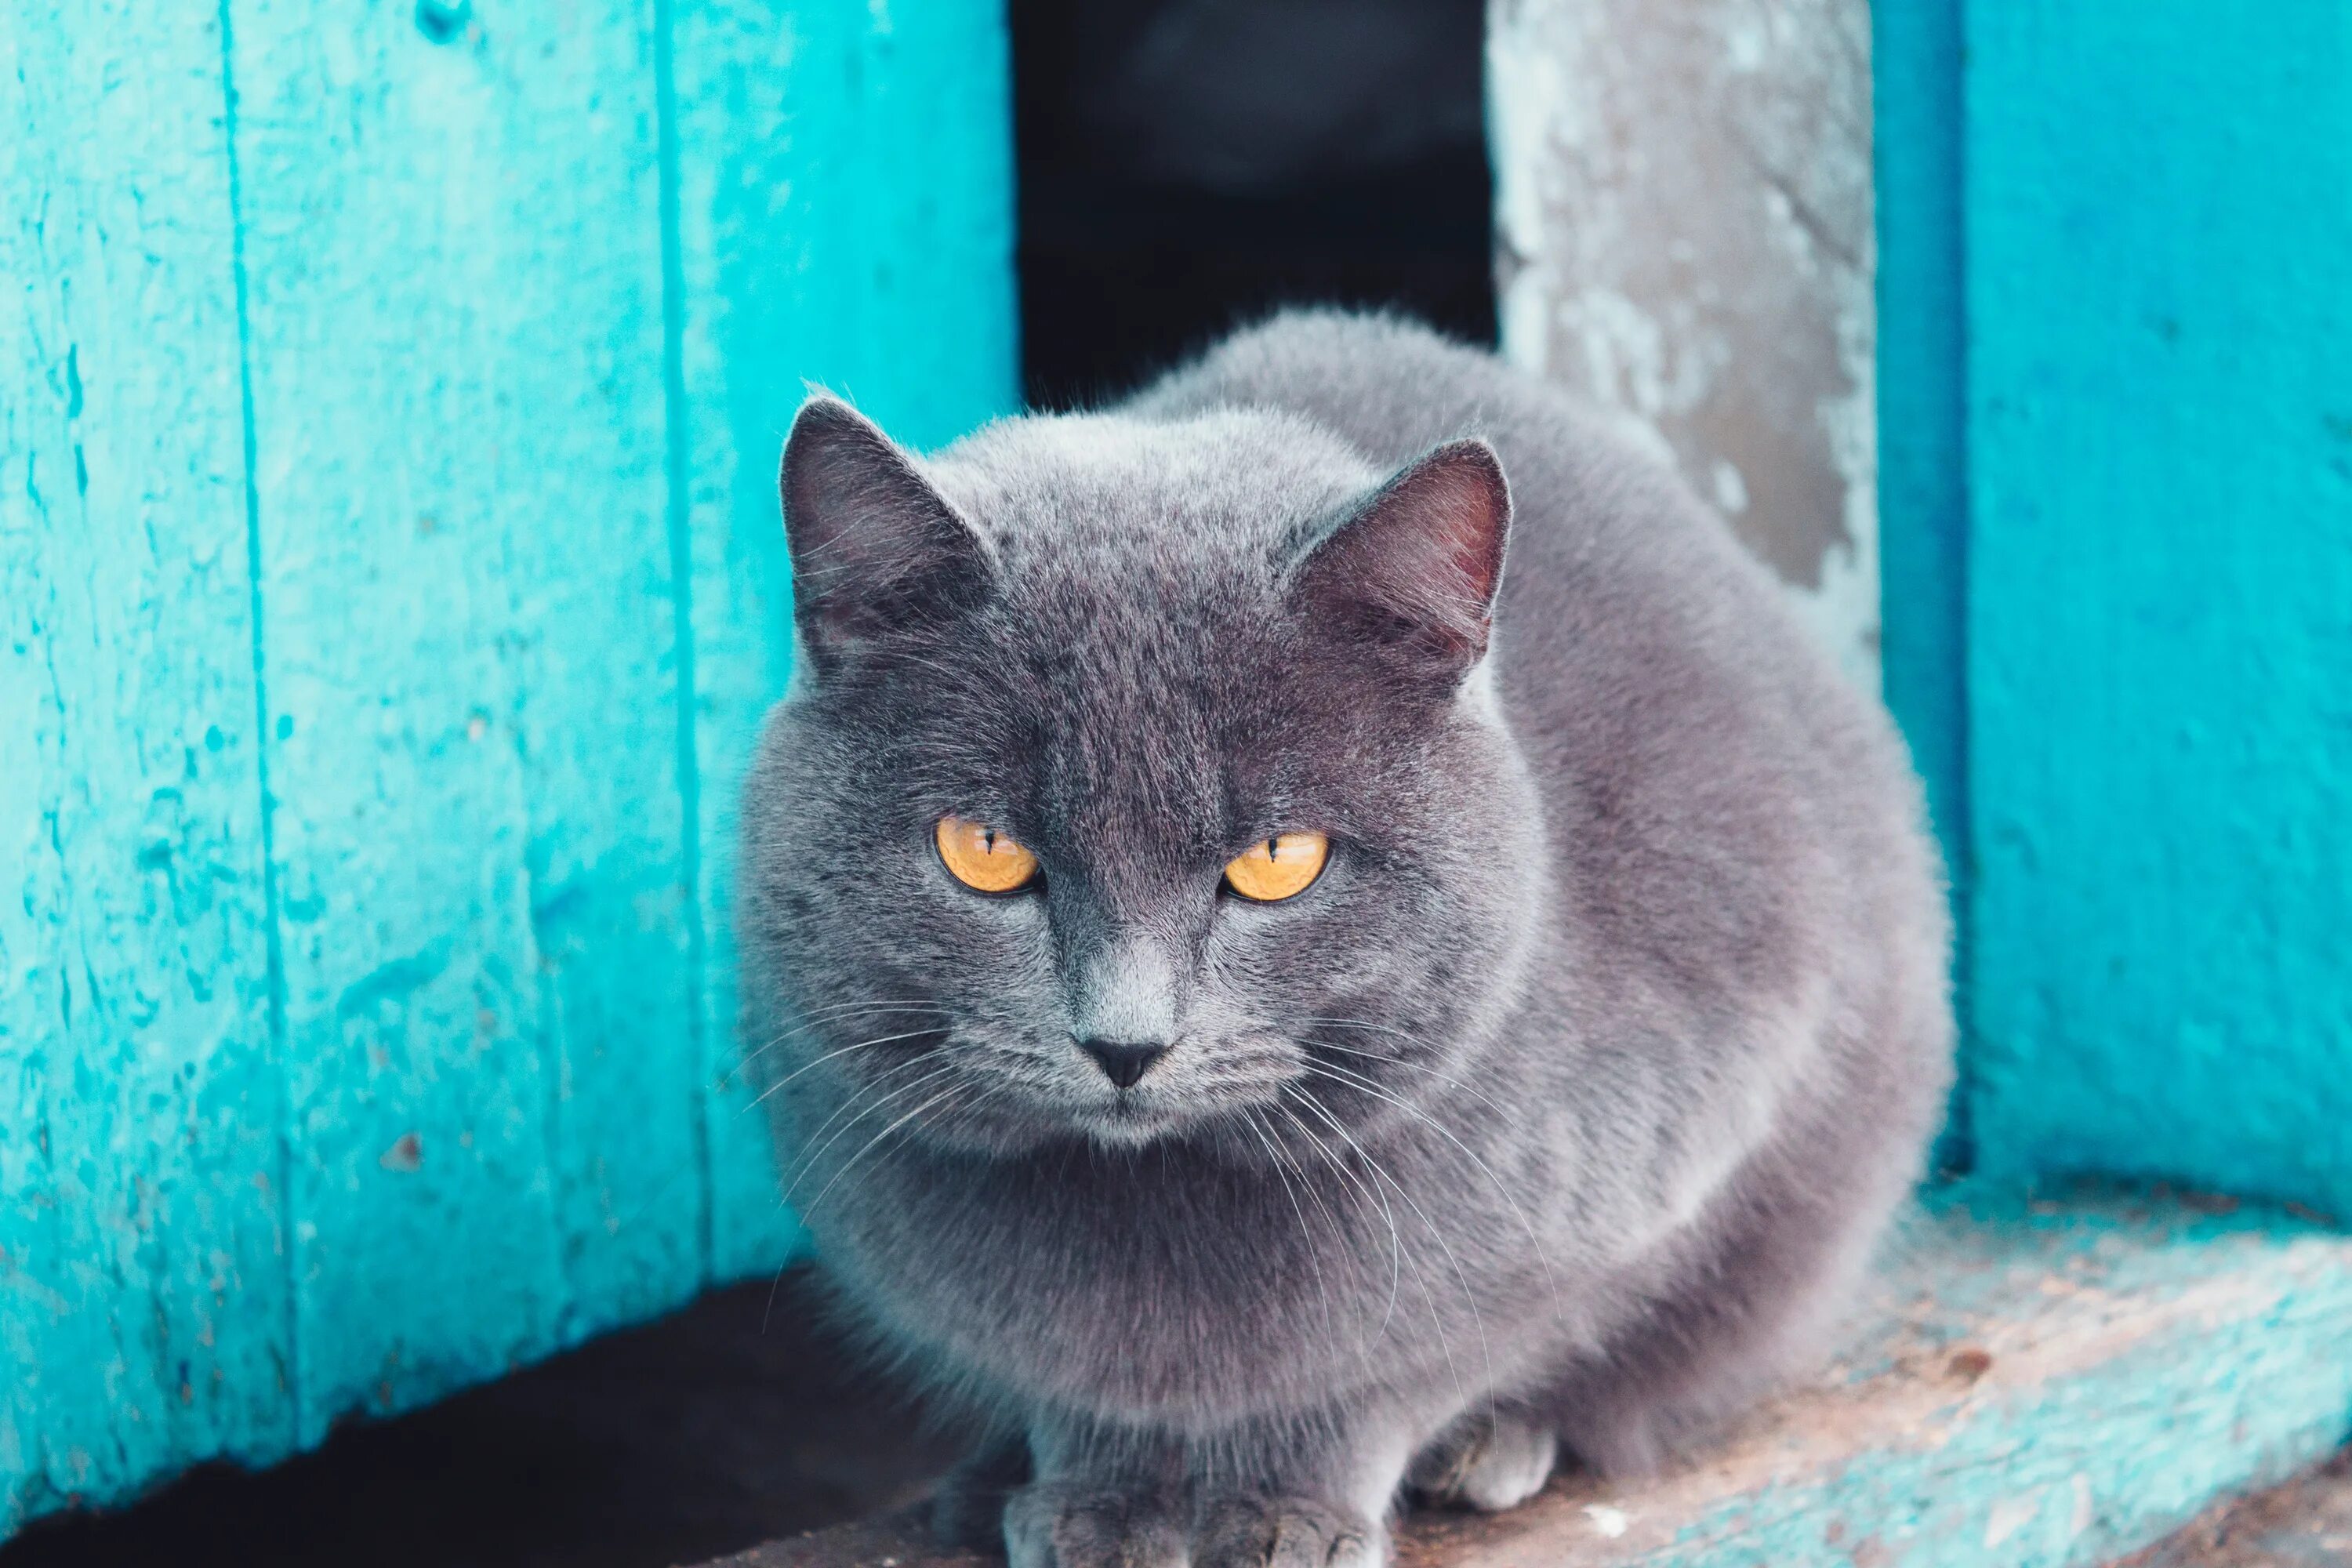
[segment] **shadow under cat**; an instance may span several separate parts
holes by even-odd
[[[763,1280],[716,1291],[664,1321],[616,1334],[411,1416],[348,1426],[320,1450],[262,1474],[211,1466],[118,1514],[58,1516],[0,1550],[0,1568],[97,1568],[142,1562],[256,1568],[330,1563],[344,1568],[650,1568],[695,1562],[891,1507],[919,1494],[952,1457],[903,1392],[871,1375],[824,1330],[816,1289],[804,1269],[793,1269],[774,1294]]]

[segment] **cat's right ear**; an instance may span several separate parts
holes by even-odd
[[[1401,470],[1311,546],[1298,569],[1293,593],[1315,624],[1346,638],[1387,666],[1402,682],[1449,692],[1486,651],[1511,513],[1510,493],[1495,451],[1483,439],[1466,438],[1442,445]]]
[[[819,394],[802,405],[786,444],[778,481],[793,574],[794,615],[802,643],[822,677],[878,638],[971,605],[987,593],[989,563],[979,539],[881,429],[839,399]]]

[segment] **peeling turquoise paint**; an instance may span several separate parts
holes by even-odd
[[[787,583],[771,479],[804,380],[845,389],[916,440],[940,442],[1015,402],[1007,68],[1001,8],[975,0],[856,5],[597,0],[554,27],[525,5],[330,6],[228,0],[215,9],[114,5],[0,26],[0,268],[21,307],[0,431],[0,1531],[70,1500],[112,1500],[206,1457],[264,1462],[313,1442],[345,1414],[404,1408],[782,1259],[794,1242],[763,1131],[740,1084],[726,927],[731,802],[757,719],[789,673]]]
[[[1625,1551],[1485,1554],[1483,1562],[1610,1563],[1613,1568],[2085,1568],[2114,1562],[2187,1523],[2216,1499],[2279,1481],[2324,1458],[2352,1435],[2352,1245],[2335,1230],[2275,1214],[2209,1204],[2204,1213],[2121,1194],[2071,1193],[2067,1203],[2030,1203],[1996,1187],[1968,1185],[1930,1194],[1930,1215],[1899,1241],[1878,1311],[1828,1388],[1797,1394],[1656,1491],[1595,1492],[1632,1523]],[[1672,1542],[1649,1550],[1640,1537],[1673,1521]],[[1952,1360],[1969,1352],[1982,1370],[1956,1376]]]
[[[2018,6],[1977,0],[1966,8],[1967,742],[1974,1045],[1971,1125],[1979,1170],[2008,1176],[2084,1169],[2163,1174],[2352,1215],[2352,8],[2323,0],[2265,6],[2260,26],[2216,26],[2211,8],[2178,0]]]

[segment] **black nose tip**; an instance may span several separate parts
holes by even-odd
[[[1118,1089],[1132,1087],[1165,1051],[1165,1045],[1150,1043],[1135,1044],[1097,1039],[1080,1041],[1083,1048],[1095,1058],[1106,1075]]]

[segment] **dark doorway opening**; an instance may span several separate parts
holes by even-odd
[[[1055,407],[1096,402],[1126,390],[1236,324],[1287,302],[1396,307],[1465,339],[1491,343],[1496,328],[1491,256],[1492,183],[1482,129],[1483,0],[1012,0],[1020,199],[1020,267],[1026,393],[1033,403]]]

